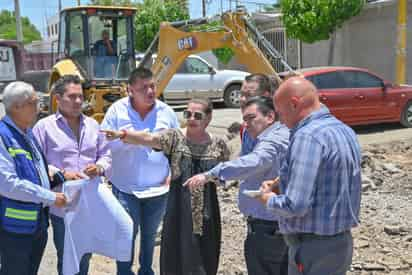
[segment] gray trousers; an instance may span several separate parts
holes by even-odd
[[[305,233],[295,234],[285,234],[284,237],[289,249],[289,256],[288,275],[345,275],[349,269],[352,261],[353,247],[353,239],[350,231],[347,231],[331,236],[323,236]]]
[[[279,232],[278,221],[270,221],[255,219],[248,217],[248,234],[244,244],[245,257],[248,273],[250,275],[287,275],[288,265],[288,254],[287,246],[282,236]]]

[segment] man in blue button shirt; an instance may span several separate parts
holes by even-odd
[[[139,229],[141,233],[139,262],[140,266],[138,275],[155,275],[152,268],[153,254],[157,229],[164,214],[167,200],[169,168],[168,160],[163,153],[146,146],[127,144],[120,140],[114,140],[109,143],[112,157],[112,174],[109,179],[113,184],[113,193],[132,218],[134,225],[133,253],[134,251],[134,241]],[[131,73],[128,83],[128,97],[123,98],[112,104],[106,114],[100,129],[105,129],[121,131],[125,134],[128,130],[139,131],[145,131],[153,133],[172,128],[179,127],[177,116],[169,106],[156,99],[155,85],[152,72],[144,68],[138,68]],[[130,262],[117,262],[117,275],[133,275],[132,268],[134,253]]]
[[[353,247],[351,228],[357,226],[360,208],[361,192],[361,150],[356,135],[353,130],[333,116],[328,109],[319,102],[316,87],[306,79],[299,77],[292,77],[283,83],[279,88],[274,97],[274,103],[282,121],[291,129],[290,136],[290,143],[280,175],[280,193],[277,195],[272,192],[270,184],[263,184],[262,189],[265,193],[260,198],[273,213],[281,216],[280,229],[284,235],[289,247],[289,275],[302,274],[313,275],[326,274],[343,275],[349,270],[352,259]]]
[[[279,174],[279,170],[288,145],[289,130],[281,123],[275,122],[276,118],[271,97],[251,97],[244,105],[242,111],[245,128],[249,134],[256,142],[250,153],[242,155],[234,160],[221,163],[206,173],[197,175],[188,180],[187,184],[193,188],[215,177],[223,181],[230,180],[241,180],[239,194],[239,210],[247,217],[248,231],[244,246],[248,274],[265,275],[287,275],[287,247],[279,230],[278,220],[279,216],[269,210],[257,200],[244,194],[244,190],[258,190],[262,181],[276,178]]]
[[[267,76],[267,75],[259,73],[254,73],[256,74],[251,74],[245,77],[245,79],[242,84],[240,98],[240,106],[242,110],[245,104],[249,98],[257,96],[262,96],[271,98],[278,85]],[[241,147],[241,155],[243,155],[251,152],[257,141],[251,137],[248,133],[243,124],[242,123],[240,136],[242,142]]]
[[[110,35],[108,30],[103,30],[102,33],[102,39],[95,42],[94,48],[93,50],[95,51],[95,55],[100,56],[111,56],[116,55],[116,45],[114,41],[110,40]]]
[[[110,40],[110,32],[106,29],[102,31],[102,39],[95,42],[93,49],[93,55],[95,55],[95,65],[94,63],[95,76],[99,78],[106,77],[112,77],[114,71],[117,64],[117,52],[116,45],[115,41]]]

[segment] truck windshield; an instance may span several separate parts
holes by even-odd
[[[118,79],[120,80],[127,79],[131,71],[135,67],[134,60],[131,34],[132,22],[132,16],[119,16],[112,13],[106,15],[104,14],[88,15],[79,12],[77,13],[72,13],[69,18],[68,35],[67,41],[68,45],[67,55],[71,58],[86,72],[90,79]]]
[[[127,78],[130,71],[133,60],[131,53],[134,52],[127,46],[130,44],[127,30],[128,22],[128,17],[113,17],[91,16],[88,19],[89,42],[91,57],[93,61],[92,64],[91,72],[95,78]]]
[[[14,81],[17,79],[15,62],[14,59],[13,51],[11,47],[4,46],[0,46],[0,82],[5,81]]]

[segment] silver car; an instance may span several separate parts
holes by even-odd
[[[190,99],[196,96],[207,97],[214,102],[223,102],[228,107],[239,107],[240,90],[242,82],[249,73],[235,70],[218,70],[202,58],[196,55],[190,55],[184,62],[172,78],[165,89],[162,98],[167,104],[174,105],[186,104]]]

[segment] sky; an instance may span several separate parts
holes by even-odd
[[[45,36],[46,24],[45,18],[47,18],[57,14],[58,8],[58,0],[20,0],[20,11],[22,16],[29,17],[30,21],[34,24],[43,36]],[[276,0],[243,0],[245,1],[237,0],[206,0],[206,15],[211,16],[230,9],[234,9],[237,2],[245,6],[249,12],[254,11],[266,4],[271,4],[276,3]],[[191,18],[197,18],[202,16],[202,0],[189,0],[189,9]],[[9,10],[14,10],[14,1],[10,0],[0,0],[0,10],[6,9]],[[77,5],[77,0],[61,0],[63,8]],[[81,0],[82,5],[87,3],[90,1],[85,0]]]

